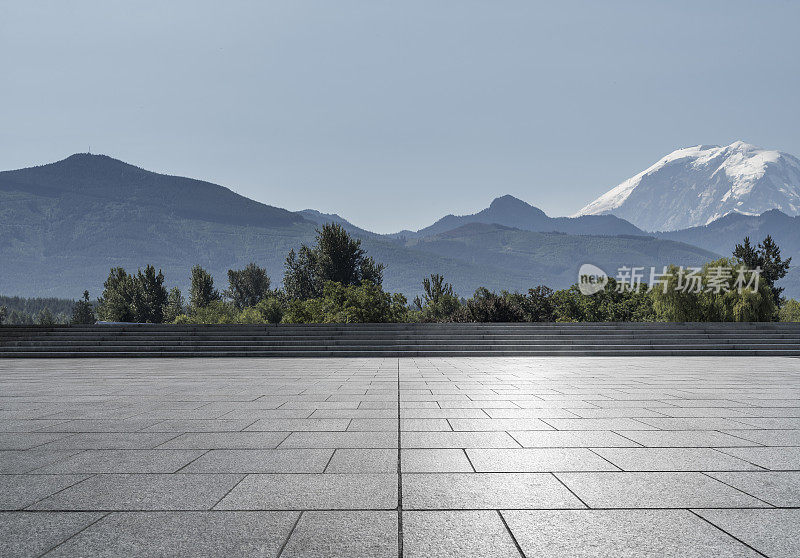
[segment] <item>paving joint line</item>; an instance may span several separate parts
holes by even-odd
[[[501,510],[496,510],[499,517],[515,546],[519,554],[522,558],[526,558],[526,555],[516,537],[507,522]]]
[[[302,509],[299,513],[297,518],[293,524],[286,538],[280,548],[277,554],[276,558],[280,558],[289,542],[295,530],[301,519],[304,512]]]
[[[402,448],[401,437],[402,433],[401,424],[401,404],[400,373],[400,358],[397,358],[397,449],[398,503],[397,507],[398,519],[398,558],[403,558],[404,554],[403,512],[402,497]]]
[[[722,532],[759,555],[765,558],[769,558],[769,556],[761,552],[752,546],[742,540],[711,521],[705,518],[701,515],[695,512],[694,509],[688,509],[689,512],[708,524]]]
[[[112,512],[106,512],[108,513],[103,513],[100,517],[93,521],[88,524],[62,541],[49,548],[37,556],[42,557],[54,550],[60,546],[66,543],[70,540],[79,535],[84,531],[107,517]]]

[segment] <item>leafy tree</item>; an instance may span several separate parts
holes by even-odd
[[[53,315],[49,308],[43,308],[39,313],[36,321],[37,325],[41,325],[45,326],[52,325],[56,322]]]
[[[482,322],[519,322],[524,320],[524,310],[520,303],[522,296],[512,297],[507,291],[502,291],[499,295],[481,286],[476,291],[472,298],[466,302],[466,314],[469,321]]]
[[[793,299],[785,299],[781,305],[779,312],[779,320],[783,322],[800,322],[800,301]]]
[[[140,323],[164,323],[164,309],[167,303],[168,293],[164,283],[164,276],[160,269],[157,274],[153,265],[147,265],[144,271],[139,270],[135,279],[135,285],[133,303],[135,322]]]
[[[592,295],[583,295],[576,284],[567,289],[555,291],[552,296],[552,302],[556,321],[569,322],[606,322],[629,321],[653,321],[655,317],[652,300],[645,288],[638,291],[618,289],[616,281],[611,277],[604,290]]]
[[[108,279],[104,282],[104,290],[102,296],[98,299],[97,314],[101,320],[113,322],[135,322],[135,312],[133,306],[136,288],[134,277],[128,275],[123,267],[111,268]]]
[[[705,322],[728,321],[768,321],[774,319],[777,309],[772,292],[766,281],[760,281],[757,291],[750,288],[739,289],[735,284],[738,274],[735,270],[743,264],[749,267],[745,262],[724,258],[704,264],[700,273],[702,289],[699,293],[691,288],[686,289],[687,281],[677,266],[669,266],[666,287],[653,289],[650,294],[657,319],[663,321],[690,321]],[[731,269],[730,277],[717,277],[716,272],[720,269]],[[711,279],[716,277],[719,283],[719,290],[710,288]]]
[[[525,317],[525,321],[530,322],[550,322],[555,321],[555,312],[552,299],[553,295],[553,290],[545,286],[541,285],[528,290],[528,295],[521,302]]]
[[[284,314],[284,308],[280,300],[276,297],[271,297],[261,301],[255,306],[246,308],[240,312],[237,318],[237,323],[251,323],[255,324],[266,323],[276,324],[281,322]]]
[[[414,300],[414,305],[421,311],[420,320],[425,321],[435,322],[442,321],[449,321],[458,313],[461,307],[460,301],[454,292],[452,284],[445,282],[443,276],[439,274],[433,274],[428,278],[424,278],[422,283],[423,289],[423,294],[421,299],[418,295]]]
[[[402,294],[396,293],[392,294],[384,292],[379,286],[366,281],[360,285],[343,285],[329,281],[325,285],[322,297],[304,300],[294,299],[289,304],[282,321],[286,323],[367,323],[400,322],[407,320],[408,311],[406,298]]]
[[[179,315],[173,322],[177,324],[229,324],[240,323],[237,321],[238,313],[233,304],[220,300],[213,300],[202,307],[192,307],[188,313]]]
[[[749,269],[761,268],[761,278],[770,288],[776,307],[780,304],[783,288],[775,285],[777,281],[784,277],[788,272],[792,258],[782,260],[780,248],[768,234],[765,239],[755,247],[751,245],[749,237],[745,237],[744,242],[735,246],[733,256],[739,260]]]
[[[361,247],[361,241],[351,237],[341,225],[330,223],[318,229],[314,247],[302,246],[298,252],[290,251],[285,263],[284,286],[288,296],[293,299],[305,300],[323,295],[324,285],[330,281],[346,287],[353,285],[358,286],[364,283],[370,283],[380,288],[382,284],[382,278],[384,266],[375,262]]]
[[[203,308],[213,302],[221,300],[220,294],[214,287],[213,277],[199,265],[195,265],[191,270],[189,298],[190,306],[194,309]]]
[[[0,306],[0,325],[2,325],[6,319],[8,315],[8,311],[6,306]]]
[[[234,305],[240,310],[249,307],[253,307],[266,298],[267,298],[270,292],[270,279],[265,269],[258,266],[254,263],[250,263],[243,270],[228,270],[229,287],[224,293],[228,298],[232,299]]]
[[[83,294],[83,298],[77,301],[74,306],[71,321],[72,324],[93,324],[96,322],[96,318],[93,306],[89,300],[89,293],[86,289]]]
[[[294,250],[290,251],[285,262],[284,283],[284,290],[290,299],[305,300],[322,296],[322,287],[317,272],[317,256],[315,251],[304,244],[296,254]]]
[[[168,292],[167,301],[164,310],[164,316],[163,318],[165,323],[173,323],[179,315],[184,314],[185,303],[183,295],[178,287],[174,287]]]

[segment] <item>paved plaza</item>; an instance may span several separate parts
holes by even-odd
[[[0,360],[0,510],[0,556],[150,556],[555,557],[800,557],[800,358],[640,358],[130,359]]]

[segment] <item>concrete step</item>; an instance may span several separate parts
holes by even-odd
[[[800,324],[763,323],[737,324],[598,323],[582,324],[360,324],[175,326],[146,324],[35,327],[27,326],[0,326],[0,357],[198,356],[482,356],[541,356],[588,355],[611,356],[706,355],[710,356],[762,354],[800,356]]]

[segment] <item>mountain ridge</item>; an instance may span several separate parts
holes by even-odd
[[[488,207],[475,213],[459,216],[451,214],[444,216],[431,225],[417,231],[405,230],[388,236],[410,239],[429,236],[457,228],[469,223],[497,224],[535,232],[561,232],[569,234],[600,234],[613,235],[626,234],[633,235],[646,233],[623,219],[610,215],[592,215],[575,218],[567,217],[548,217],[544,211],[508,194],[494,199]]]
[[[660,159],[654,164],[608,191],[576,212],[573,216],[612,214],[627,220],[643,230],[654,231],[676,230],[708,224],[734,211],[745,214],[758,215],[771,209],[778,209],[790,215],[800,214],[800,160],[787,153],[760,148],[741,141],[736,141],[726,146],[700,145],[678,149]]]
[[[193,179],[154,173],[105,156],[83,154],[48,165],[0,173],[0,293],[11,295],[77,297],[87,288],[93,296],[99,295],[110,267],[122,266],[132,271],[149,263],[162,268],[169,284],[186,290],[190,267],[199,263],[212,273],[219,287],[224,286],[227,271],[255,262],[266,268],[276,287],[282,277],[286,253],[311,242],[320,223],[333,217],[313,210],[300,214],[247,199],[222,186]],[[399,239],[368,232],[345,221],[370,255],[387,265],[383,287],[412,297],[421,291],[421,279],[431,273],[441,273],[465,296],[479,286],[524,291],[541,283],[559,289],[574,282],[582,258],[608,268],[618,260],[614,254],[628,254],[626,265],[671,263],[672,259],[700,261],[709,257],[708,250],[670,240],[636,236],[634,241],[626,237],[533,232],[504,226],[478,223],[466,228],[454,227],[446,237],[431,236],[414,239]],[[520,217],[545,215],[540,210],[510,197],[494,205],[509,203],[522,211]],[[628,224],[614,217],[603,217],[608,222]]]

